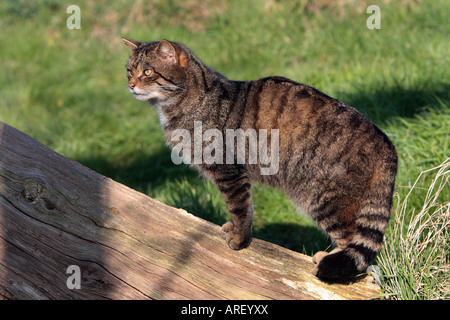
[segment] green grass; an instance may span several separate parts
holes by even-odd
[[[282,75],[313,86],[358,108],[384,130],[397,146],[400,162],[396,188],[400,199],[404,200],[421,172],[439,165],[450,156],[450,81],[449,56],[450,48],[448,20],[450,7],[447,0],[423,1],[376,1],[381,9],[381,30],[366,29],[366,9],[373,1],[330,0],[316,1],[228,1],[204,0],[133,2],[123,0],[111,2],[78,1],[81,11],[81,30],[66,29],[66,7],[74,3],[67,1],[9,1],[0,2],[0,69],[0,120],[29,134],[56,151],[150,196],[219,224],[229,219],[225,206],[217,190],[194,171],[184,166],[176,166],[171,162],[169,149],[165,146],[156,111],[147,104],[136,100],[127,92],[125,68],[128,52],[119,40],[121,36],[143,41],[164,38],[185,43],[207,64],[232,79],[239,80],[255,79],[271,75]],[[257,184],[253,189],[255,212],[254,236],[310,255],[331,245],[330,241],[315,228],[311,219],[299,213],[283,193]],[[426,194],[426,187],[408,195],[408,206],[422,208]],[[397,298],[427,298],[423,290],[416,294],[395,294]],[[439,194],[438,201],[444,202],[450,199],[450,191],[447,185]],[[430,185],[434,179],[428,175],[422,175],[419,182],[423,186]],[[393,219],[387,233],[388,240],[395,233],[397,220]],[[414,292],[413,285],[406,287],[405,291]],[[432,277],[426,288],[433,288]]]

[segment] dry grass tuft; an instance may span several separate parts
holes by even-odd
[[[450,200],[445,197],[450,186],[450,157],[439,166],[422,172],[403,201],[399,201],[395,213],[395,226],[386,240],[385,246],[378,258],[378,264],[384,273],[383,277],[384,283],[383,287],[386,297],[397,299],[450,299]],[[417,213],[415,208],[410,208],[408,201],[413,193],[427,191],[422,207]],[[419,185],[424,182],[423,176],[435,174],[427,190]]]

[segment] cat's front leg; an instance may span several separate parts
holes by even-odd
[[[226,223],[222,227],[222,229],[225,233],[225,239],[228,245],[231,249],[238,250],[248,247],[251,241],[253,210],[251,202],[251,189],[250,180],[245,172],[240,168],[229,168],[228,166],[227,170],[219,170],[214,174],[213,179],[221,192],[224,199],[231,214],[232,220]]]
[[[245,248],[249,246],[251,241],[252,217],[253,213],[251,207],[250,211],[244,219],[237,215],[232,213],[232,220],[222,225],[222,229],[225,233],[224,237],[229,247],[234,250],[239,250]]]

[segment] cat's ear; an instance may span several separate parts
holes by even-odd
[[[158,45],[156,49],[156,51],[159,56],[165,63],[172,64],[177,64],[183,67],[187,67],[187,56],[185,52],[180,48],[176,49],[175,47],[176,45],[166,40],[161,40]]]
[[[122,38],[123,43],[132,51],[138,48],[141,44],[142,43],[137,41],[131,40],[127,40],[129,39]]]

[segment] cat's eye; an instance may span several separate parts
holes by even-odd
[[[145,69],[144,71],[144,75],[149,76],[152,74],[152,70],[150,69]]]

